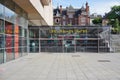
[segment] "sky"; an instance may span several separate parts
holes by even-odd
[[[58,5],[62,5],[63,8],[65,8],[69,6],[70,5],[71,5],[75,8],[81,8],[84,4],[85,6],[85,4],[87,1],[90,7],[90,14],[95,13],[102,15],[103,15],[111,10],[111,7],[115,5],[120,5],[120,0],[53,0],[53,6],[55,9]]]

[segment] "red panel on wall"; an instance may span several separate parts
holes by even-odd
[[[12,34],[12,24],[8,23],[6,23],[5,28],[5,33],[8,34],[10,35],[7,35],[6,38],[6,52],[8,53],[12,53],[12,47],[11,49],[12,45],[12,36],[10,34]]]
[[[15,51],[15,58],[19,57],[19,26],[17,24],[14,29],[15,31],[14,43]]]

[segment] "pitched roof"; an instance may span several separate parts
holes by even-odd
[[[60,12],[59,8],[53,10],[53,14],[55,17],[57,13],[61,13]]]
[[[71,5],[67,8],[71,10],[74,9],[72,5]]]
[[[81,9],[75,9],[71,7],[73,6],[69,6],[68,10],[69,8],[72,9],[74,12],[74,16],[77,17],[81,14],[82,10],[81,12]],[[58,12],[59,12],[60,15],[60,10],[61,9],[57,8],[53,10],[54,12],[53,13],[55,17]],[[61,16],[67,15],[67,9],[62,9],[62,13]]]
[[[80,15],[81,15],[82,12],[81,9],[79,9],[75,11],[75,15],[73,16],[78,17]]]

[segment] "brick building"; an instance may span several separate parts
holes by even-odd
[[[85,8],[83,5],[80,9],[76,9],[74,8],[70,5],[69,7],[63,8],[61,7],[63,6],[58,7],[55,9],[54,10],[53,14],[54,12],[54,25],[72,25],[85,26],[90,25],[90,17],[89,13],[90,15],[89,10],[89,6],[87,2],[86,3]]]

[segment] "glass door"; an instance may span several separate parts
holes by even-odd
[[[65,36],[63,41],[64,51],[65,53],[76,52],[75,41],[73,36]]]

